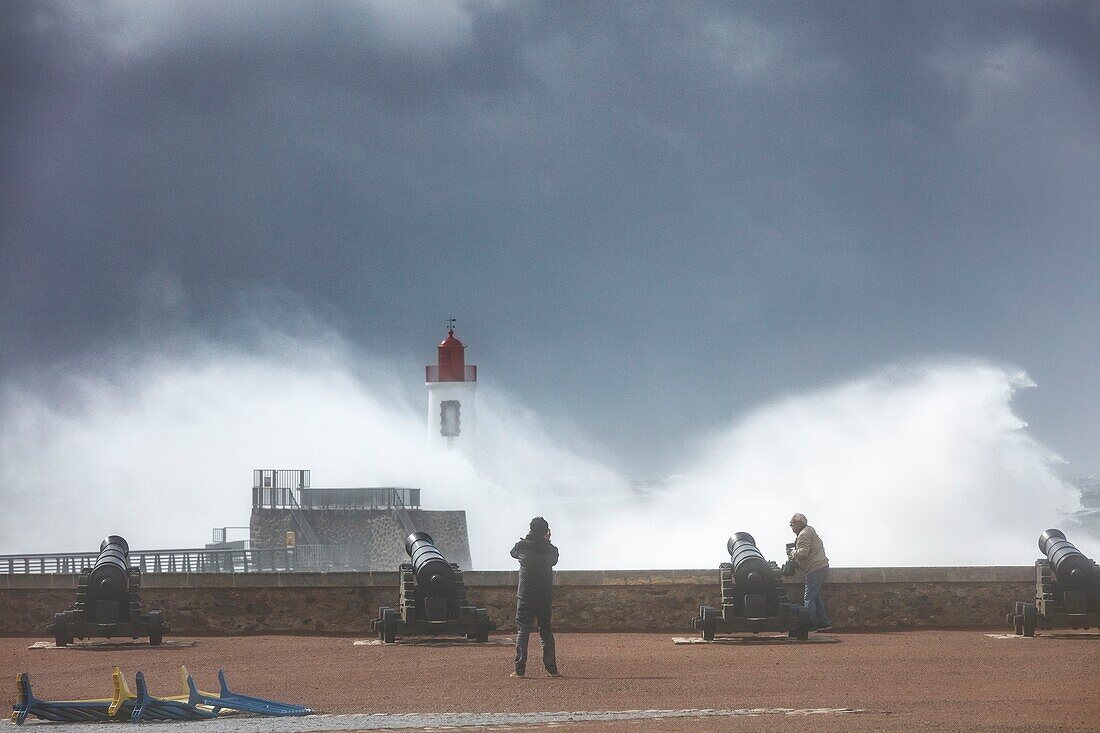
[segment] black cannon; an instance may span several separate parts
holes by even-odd
[[[699,615],[692,620],[693,628],[700,631],[703,639],[712,641],[717,633],[734,633],[770,631],[786,631],[789,637],[807,640],[810,629],[810,616],[807,607],[789,603],[781,569],[775,562],[766,561],[750,533],[738,532],[727,541],[727,548],[732,562],[720,564],[721,610],[705,604],[699,607]]]
[[[1045,557],[1036,561],[1036,588],[1034,602],[1016,602],[1014,611],[1008,615],[1007,621],[1012,624],[1017,635],[1034,636],[1036,629],[1068,628],[1085,629],[1100,625],[1100,567],[1082,553],[1057,529],[1048,529],[1040,535],[1038,544]]]
[[[141,571],[130,566],[128,545],[125,539],[116,535],[110,535],[101,542],[99,553],[92,567],[83,567],[79,575],[76,602],[71,609],[54,614],[53,622],[47,626],[47,633],[53,634],[57,646],[66,646],[76,638],[128,636],[132,638],[148,637],[151,645],[160,645],[169,628],[159,610],[143,611],[140,602]]]
[[[462,635],[471,640],[484,643],[496,625],[489,619],[487,610],[467,604],[466,588],[462,579],[462,572],[457,564],[448,562],[435,545],[431,536],[425,532],[414,532],[405,539],[405,550],[412,562],[400,564],[398,571],[400,586],[398,608],[381,607],[371,627],[384,643],[393,643],[399,636],[436,635]]]

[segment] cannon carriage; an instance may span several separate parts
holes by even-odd
[[[692,620],[692,627],[700,632],[703,639],[712,641],[717,633],[726,634],[786,631],[789,637],[806,641],[810,630],[810,617],[808,608],[789,602],[781,570],[775,562],[766,561],[751,534],[740,532],[728,539],[727,548],[732,562],[720,564],[721,608],[701,604],[698,616]]]
[[[1095,626],[1100,627],[1100,566],[1082,553],[1057,529],[1048,529],[1039,536],[1038,546],[1045,556],[1035,562],[1036,580],[1035,598],[1033,602],[1016,602],[1014,609],[1007,618],[1017,635],[1034,636],[1036,629],[1049,630],[1055,628],[1087,629]]]
[[[160,645],[169,628],[160,610],[143,611],[140,601],[141,570],[130,566],[128,542],[120,536],[110,535],[101,542],[99,553],[93,565],[82,569],[78,579],[76,602],[72,608],[54,614],[53,622],[47,626],[47,633],[53,635],[57,646],[65,646],[77,639],[93,637],[148,637],[151,645]]]
[[[370,625],[384,643],[394,643],[399,636],[425,636],[458,635],[477,642],[485,642],[496,625],[489,619],[487,610],[469,604],[461,570],[457,564],[448,562],[435,545],[431,536],[425,532],[413,532],[405,540],[405,549],[412,562],[399,565],[399,596],[397,608],[379,607],[378,617]]]

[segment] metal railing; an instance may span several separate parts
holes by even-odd
[[[212,529],[212,544],[224,544],[231,541],[247,541],[251,527],[245,526],[228,526],[226,527],[216,527]],[[231,531],[240,536],[241,539],[229,540],[229,534]]]
[[[266,507],[277,508],[288,507],[295,499],[297,492],[310,486],[310,471],[303,469],[255,469],[253,481],[253,508],[260,508]]]
[[[78,573],[85,567],[91,567],[99,553],[58,553],[56,554],[36,554],[0,556],[0,573],[15,574],[73,574]]]
[[[302,489],[299,495],[299,506],[303,509],[387,509],[395,507],[419,508],[421,490],[417,488],[383,487],[366,488],[316,489]]]
[[[359,546],[327,545],[299,545],[295,547],[267,549],[250,548],[240,549],[178,549],[130,551],[130,566],[151,573],[208,573],[324,571],[331,570],[368,570],[369,564],[366,548]],[[76,574],[93,565],[98,553],[56,553],[52,554],[0,555],[0,574]]]
[[[253,508],[299,509],[389,509],[394,507],[419,508],[421,500],[421,488],[389,487],[343,488],[306,488],[298,489],[253,487]]]
[[[416,529],[408,513],[404,507],[393,507],[393,512],[396,518],[401,525],[403,530],[403,532],[406,537],[416,531]]]
[[[310,484],[310,471],[306,469],[254,469],[253,488],[270,488],[293,489],[308,488]]]
[[[307,545],[320,545],[320,540],[305,517],[293,496],[291,496],[291,502],[289,509],[292,517],[302,535],[305,539]]]

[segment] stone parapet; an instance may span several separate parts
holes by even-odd
[[[396,569],[397,565],[408,560],[404,552],[405,531],[392,509],[311,509],[300,510],[303,516],[323,544],[363,547],[371,570]],[[472,567],[465,512],[412,509],[406,511],[416,529],[430,533],[438,548],[448,559],[464,568]],[[250,520],[250,536],[252,547],[272,548],[285,546],[287,532],[296,528],[289,508],[253,508]]]
[[[141,599],[145,608],[161,608],[176,634],[311,633],[366,634],[379,606],[397,604],[396,572],[143,574]],[[1029,599],[1034,593],[1034,567],[912,568],[837,568],[832,570],[822,592],[837,628],[1001,626],[1014,601]],[[656,631],[687,632],[700,604],[718,605],[718,570],[709,570],[565,571],[555,572],[555,627],[563,631]],[[77,575],[0,575],[0,636],[42,635],[54,612],[70,607],[74,601]],[[514,630],[514,591],[519,575],[513,571],[466,571],[464,575],[471,603],[487,608],[501,630]],[[787,588],[792,600],[801,597],[801,584],[794,578]]]

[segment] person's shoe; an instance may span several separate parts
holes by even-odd
[[[820,626],[813,630],[816,632],[830,631],[834,627],[830,624],[826,625]]]
[[[509,676],[512,678],[521,678],[525,677],[523,672],[519,672],[513,671]]]
[[[548,669],[548,673],[550,677],[560,677],[562,676],[560,671],[556,670],[551,671],[549,670]]]

